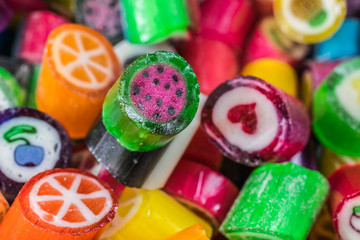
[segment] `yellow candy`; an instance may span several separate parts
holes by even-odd
[[[341,25],[345,18],[346,12],[346,0],[274,0],[274,15],[282,31],[295,41],[305,43],[313,43],[320,42],[332,36]]]
[[[209,238],[212,236],[212,229],[209,224],[186,208],[168,195],[160,190],[150,190],[125,188],[122,193],[119,200],[119,205],[116,217],[100,238],[102,240],[157,240],[167,238],[195,224],[200,223],[204,228]]]
[[[275,86],[281,89],[290,95],[296,97],[298,90],[298,79],[295,70],[288,64],[278,60],[269,58],[262,58],[264,59],[259,59],[249,63],[244,67],[241,74],[244,75],[248,75],[256,77],[262,79]]]
[[[329,149],[324,147],[319,166],[319,170],[325,177],[329,177],[333,172],[339,168],[344,165],[352,164],[356,164],[360,162],[360,158],[351,157],[347,156],[340,155],[334,152]]]

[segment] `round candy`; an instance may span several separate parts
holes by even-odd
[[[193,210],[201,216],[206,217],[213,224],[214,228],[218,228],[232,205],[239,192],[238,188],[228,179],[217,172],[207,167],[197,163],[185,160],[182,160],[177,166],[170,177],[165,186],[164,189],[168,194]]]
[[[202,116],[202,125],[213,143],[220,149],[225,156],[235,161],[251,166],[257,166],[266,162],[273,161],[284,161],[289,159],[304,148],[308,140],[310,133],[310,122],[309,117],[303,105],[295,98],[287,94],[262,80],[250,76],[246,77],[241,76],[221,84],[217,89],[212,92],[204,106]]]
[[[213,230],[208,223],[196,215],[165,193],[160,190],[149,190],[125,188],[122,192],[119,199],[119,207],[115,218],[101,236],[100,240],[110,240],[114,239],[131,240],[138,239],[157,240],[166,238],[175,234],[179,231],[183,230],[197,223],[201,224],[204,228],[208,237],[210,238]]]
[[[329,177],[329,181],[331,189],[329,200],[328,204],[335,228],[336,232],[340,239],[347,240],[354,240],[360,238],[360,217],[359,213],[360,205],[360,177],[359,179],[360,164],[354,165],[346,165],[336,171]]]
[[[336,67],[333,71],[315,92],[313,110],[313,129],[316,136],[322,144],[339,154],[357,157],[360,157],[360,140],[359,142],[360,127],[360,73],[358,69],[360,65],[360,58],[355,58],[344,63]]]
[[[152,54],[148,54],[141,57],[135,61],[129,66],[107,94],[103,107],[103,121],[105,126],[110,133],[115,136],[121,145],[131,151],[147,151],[155,149],[165,145],[177,134],[187,127],[194,117],[198,107],[199,99],[199,87],[197,79],[190,66],[182,57],[171,52],[159,51]]]
[[[36,93],[36,103],[39,109],[49,114],[62,123],[69,133],[70,137],[77,139],[85,137],[99,114],[106,94],[109,89],[115,81],[120,75],[120,65],[118,61],[111,45],[101,34],[96,31],[84,26],[75,24],[63,24],[50,33],[46,45]]]
[[[280,60],[294,66],[298,64],[307,54],[309,51],[309,47],[303,44],[300,44],[295,42],[281,31],[279,26],[273,17],[268,17],[261,20],[250,39],[245,55],[244,63],[248,63],[261,58],[271,58]]]
[[[98,239],[104,229],[114,217],[116,212],[117,206],[116,196],[107,184],[102,182],[94,176],[88,173],[75,169],[53,169],[41,173],[35,176],[28,181],[20,192],[5,218],[0,229],[0,238],[10,240],[26,239],[31,240],[39,239],[46,240],[54,239],[75,240],[79,240]]]
[[[1,190],[8,199],[13,199],[17,194],[25,182],[38,173],[54,168],[64,168],[70,166],[71,156],[71,143],[66,132],[61,125],[49,116],[34,109],[22,107],[12,108],[0,112],[0,150],[1,154],[0,161],[0,182]]]
[[[79,23],[85,25],[94,29],[98,31],[106,37],[111,43],[115,44],[121,40],[123,36],[122,31],[122,22],[120,14],[120,0],[75,0],[76,9],[75,10],[75,20]]]
[[[241,191],[239,195],[221,226],[220,230],[229,240],[248,239],[286,239],[301,240],[305,239],[313,223],[323,204],[326,199],[329,188],[327,180],[319,172],[309,170],[291,163],[284,163],[280,164],[267,164],[254,170]]]
[[[309,43],[313,43],[320,42],[332,36],[339,28],[344,20],[346,12],[346,0],[274,0],[274,15],[282,31],[288,35],[288,37],[293,39],[298,42]]]
[[[288,64],[282,61],[276,59],[268,58],[261,58],[247,64],[242,70],[242,75],[250,75],[262,79],[275,86],[279,88],[290,95],[296,97],[298,92],[298,80],[296,72],[294,68]]]

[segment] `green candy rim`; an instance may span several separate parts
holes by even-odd
[[[327,97],[328,102],[332,105],[334,109],[339,115],[339,117],[357,131],[360,131],[360,121],[358,121],[347,112],[341,104],[338,99],[335,93],[335,88],[348,76],[354,71],[360,71],[360,57],[353,59],[345,62],[336,67],[328,77],[323,81],[324,86],[328,92]]]
[[[20,86],[15,79],[14,76],[5,69],[1,67],[0,68],[0,78],[4,81],[0,81],[0,87],[2,91],[7,98],[13,106],[19,106],[23,104],[25,99],[24,100],[25,95],[23,91]]]
[[[164,51],[158,51],[152,54],[146,54],[133,61],[126,69],[120,78],[120,81],[118,87],[118,101],[120,102],[120,106],[131,120],[135,122],[140,128],[144,128],[154,134],[169,135],[178,133],[187,127],[193,119],[197,111],[199,103],[199,98],[200,90],[198,80],[191,66],[186,61],[186,60],[179,55],[172,52]],[[147,118],[140,113],[133,104],[130,94],[131,92],[131,83],[136,75],[145,68],[157,64],[164,64],[172,67],[178,71],[183,77],[185,81],[187,92],[186,90],[187,96],[183,109],[175,119],[165,122],[155,122]]]

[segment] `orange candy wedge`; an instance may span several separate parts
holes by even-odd
[[[9,204],[0,191],[0,223],[1,223],[5,216],[9,208]]]
[[[195,224],[195,225],[183,230],[176,234],[170,237],[165,239],[166,240],[209,240],[209,239],[206,235],[206,233],[204,229],[201,224]]]
[[[101,34],[90,28],[81,25],[73,24],[65,24],[60,26],[51,32],[46,43],[39,80],[36,93],[36,104],[40,110],[49,114],[62,123],[69,133],[70,137],[77,139],[85,137],[99,113],[101,109],[106,93],[121,74],[120,64],[114,52],[111,44]]]
[[[117,205],[117,200],[116,196],[109,186],[90,174],[76,169],[53,169],[41,173],[35,176],[26,183],[15,200],[4,220],[0,227],[0,239],[15,240],[23,239],[30,240],[95,240],[99,238],[105,228],[115,216]]]

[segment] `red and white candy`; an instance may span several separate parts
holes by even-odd
[[[300,101],[277,88],[262,80],[251,76],[245,77],[241,76],[222,84],[211,93],[203,109],[202,116],[202,125],[211,140],[222,152],[227,157],[235,161],[251,166],[257,166],[263,163],[273,161],[287,161],[298,152],[304,148],[308,140],[310,133],[310,122],[309,117],[304,107]]]

